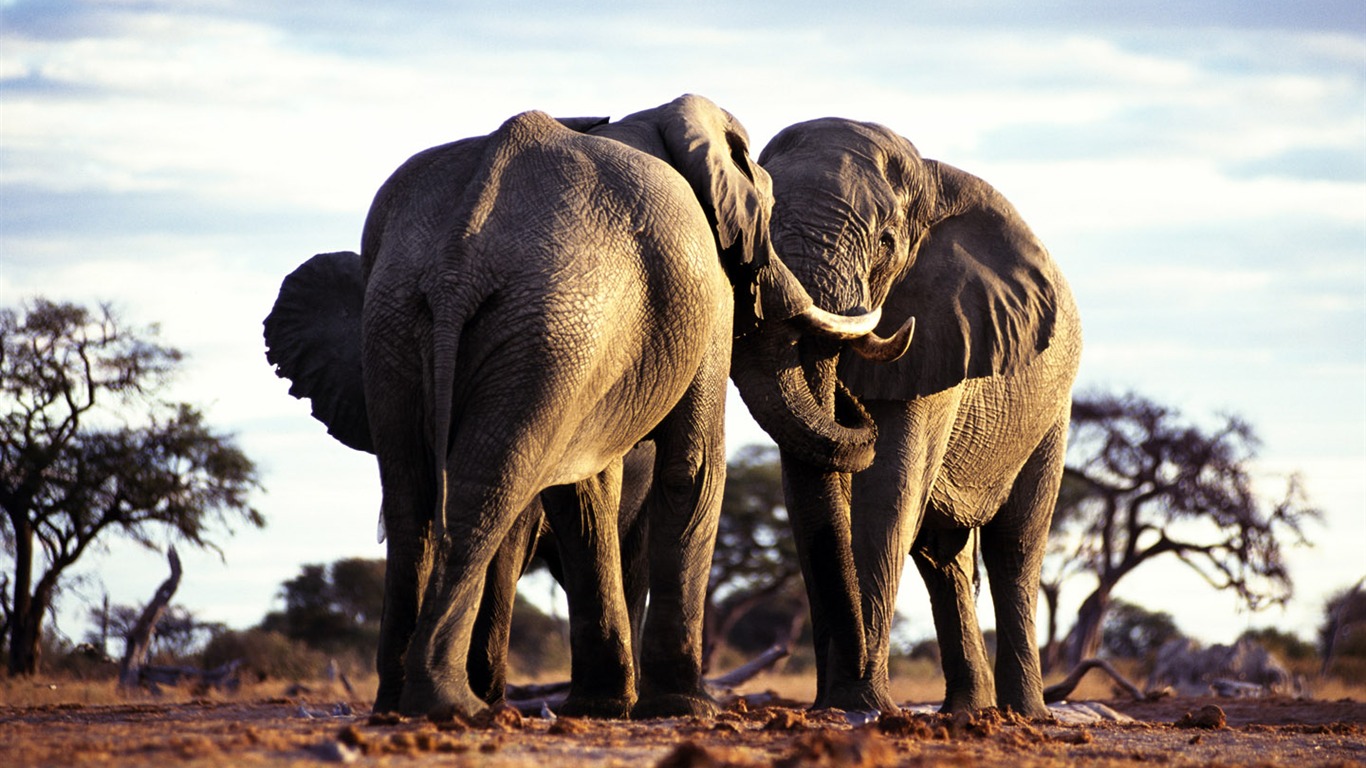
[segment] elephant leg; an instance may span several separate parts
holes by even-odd
[[[430,569],[419,608],[417,621],[404,662],[405,680],[399,708],[404,714],[443,717],[455,714],[470,715],[487,707],[471,687],[467,669],[472,637],[489,565],[531,497],[516,493],[515,483],[461,477],[452,472],[447,481],[446,535],[439,540],[429,533]],[[510,478],[513,473],[496,469],[491,474],[498,478]]]
[[[1005,505],[982,530],[982,547],[997,619],[998,646],[996,663],[997,705],[1031,717],[1048,715],[1042,694],[1043,686],[1035,623],[1041,568],[1064,463],[1068,422],[1065,414],[1046,435],[1017,476]]]
[[[533,553],[543,516],[542,508],[538,500],[531,503],[510,531],[489,566],[485,581],[483,596],[473,629],[467,669],[471,687],[478,696],[491,706],[504,702],[509,637],[519,578],[526,568]]]
[[[925,528],[921,530],[912,551],[912,556],[928,590],[939,644],[946,689],[941,711],[948,712],[975,710],[993,706],[996,698],[983,636],[978,623],[973,578],[977,555],[975,530],[967,528]]]
[[[852,545],[857,573],[867,657],[863,689],[855,701],[834,705],[847,707],[855,703],[885,711],[896,708],[891,696],[888,666],[892,627],[896,612],[896,603],[906,559],[922,523],[925,506],[943,456],[958,401],[957,392],[909,401],[866,401],[865,406],[879,428],[875,449],[878,457],[868,469],[853,476],[850,520]]]
[[[571,684],[568,698],[559,710],[565,715],[597,717],[627,717],[634,702],[635,682],[630,641],[630,627],[622,587],[617,522],[621,484],[621,465],[618,460],[597,476],[575,484],[550,488],[542,493],[547,515],[556,534],[563,571],[563,583],[569,602],[571,654]]]
[[[630,626],[631,646],[633,650],[633,662],[638,680],[640,672],[640,655],[643,639],[643,630],[649,587],[649,572],[648,523],[647,518],[638,507],[634,515],[620,527],[619,534],[622,568],[622,585]]]
[[[385,568],[385,587],[376,660],[379,682],[373,710],[377,712],[398,712],[404,684],[403,658],[416,624],[421,586],[426,577],[420,571],[423,562],[424,536],[410,514],[386,514],[387,554]]]
[[[880,703],[866,697],[869,688],[866,676],[867,656],[849,523],[849,474],[824,472],[783,451],[781,460],[785,499],[810,608],[817,675],[817,688],[813,708],[818,709],[833,707],[852,710],[880,709]]]
[[[422,445],[422,426],[420,422],[403,421],[404,414],[386,409],[387,401],[371,404],[372,415],[402,429],[381,433],[379,471],[383,492],[382,513],[386,534],[385,588],[376,661],[379,683],[373,710],[377,712],[399,711],[405,684],[404,659],[416,626],[422,594],[430,573],[431,559],[427,530],[435,499],[429,463],[409,447]],[[396,372],[388,372],[389,381],[407,381]]]
[[[652,434],[656,443],[656,461],[653,482],[645,507],[649,546],[649,604],[642,634],[640,696],[632,717],[714,716],[718,706],[706,691],[702,674],[703,617],[726,471],[724,428],[725,389],[729,370],[729,328],[727,324],[704,359],[696,377],[684,396]]]

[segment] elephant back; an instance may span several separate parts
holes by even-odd
[[[327,427],[328,433],[348,447],[373,454],[374,450],[367,417],[361,366],[361,312],[364,296],[361,256],[349,251],[315,255],[286,277],[264,326],[267,359],[278,375],[291,381],[290,395],[311,401],[312,415]]]

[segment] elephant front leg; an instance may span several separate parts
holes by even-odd
[[[929,592],[945,679],[945,697],[941,711],[949,712],[974,710],[994,706],[995,691],[983,637],[977,621],[973,577],[976,562],[975,531],[966,528],[944,529],[922,528],[911,553]]]
[[[541,495],[557,541],[563,572],[563,585],[569,600],[571,655],[571,682],[569,694],[559,711],[567,716],[626,718],[635,702],[635,679],[630,636],[630,626],[622,584],[622,571],[617,522],[621,485],[621,465],[618,461],[596,477],[571,485],[549,488]]]
[[[1064,415],[1036,448],[1016,479],[1006,503],[994,519],[982,530],[982,546],[997,618],[998,646],[996,663],[997,705],[1030,717],[1048,717],[1048,711],[1043,699],[1043,685],[1036,635],[1035,619],[1041,567],[1063,467],[1068,421]]]
[[[880,710],[895,707],[884,691],[877,691],[870,677],[859,587],[851,542],[849,515],[849,474],[822,471],[785,452],[782,456],[783,480],[789,518],[810,604],[817,665],[817,691],[813,708],[836,708],[854,711]]]

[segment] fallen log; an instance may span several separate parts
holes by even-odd
[[[746,663],[724,674],[712,678],[708,678],[705,682],[708,688],[728,691],[741,684],[748,681],[773,665],[780,660],[788,656],[790,652],[787,646],[782,644],[775,644],[767,649],[757,657]]]
[[[229,691],[236,690],[240,685],[240,678],[236,674],[243,661],[239,659],[212,669],[165,665],[144,665],[138,668],[138,683],[155,693],[159,693],[160,685],[174,687],[185,681],[190,681],[199,686]]]
[[[1090,658],[1082,661],[1073,669],[1065,679],[1056,684],[1045,688],[1043,694],[1046,703],[1054,703],[1062,701],[1067,698],[1078,685],[1084,676],[1093,669],[1099,669],[1107,674],[1122,688],[1136,700],[1142,700],[1146,698],[1138,687],[1128,680],[1104,659]]]

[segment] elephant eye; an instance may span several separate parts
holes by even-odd
[[[884,254],[891,255],[895,250],[897,244],[895,234],[890,230],[886,230],[881,235],[879,239],[879,244]]]

